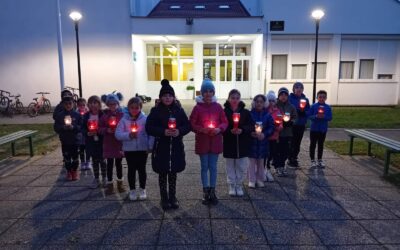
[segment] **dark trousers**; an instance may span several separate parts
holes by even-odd
[[[115,162],[117,177],[120,181],[123,177],[122,168],[122,158],[107,158],[107,180],[110,182],[114,181],[113,180],[113,172],[114,160]]]
[[[318,160],[321,160],[323,155],[324,143],[326,136],[326,132],[320,132],[310,131],[310,146],[309,150],[310,152],[310,156],[311,160],[314,160],[315,158],[315,152],[316,146],[318,143]]]
[[[293,130],[292,128],[293,133],[293,136],[290,144],[290,148],[289,161],[297,161],[298,155],[300,151],[300,147],[304,133],[305,130],[305,126],[301,125],[293,125]]]
[[[78,145],[68,145],[62,144],[62,150],[64,166],[67,170],[68,171],[76,171],[78,167],[79,163],[78,156]]]
[[[130,190],[132,190],[136,189],[136,171],[138,172],[139,178],[139,184],[140,188],[145,189],[146,185],[147,176],[146,169],[146,164],[148,155],[146,151],[126,151],[124,152],[128,167],[128,179]]]
[[[87,153],[86,155],[86,146],[84,145],[80,145],[79,148],[79,154],[80,162],[82,162],[80,163],[89,162],[90,157],[89,157]]]
[[[290,148],[289,144],[291,139],[291,137],[280,137],[276,148],[276,159],[274,159],[275,167],[278,168],[283,168],[288,157]]]
[[[176,188],[177,174],[175,173],[161,173],[163,174],[159,174],[159,182],[161,198],[162,200],[170,199],[175,198],[176,196]],[[167,182],[168,180],[169,188],[169,195],[168,197],[167,186]]]
[[[269,143],[269,153],[266,165],[267,168],[270,169],[270,164],[272,160],[272,166],[273,164],[275,167],[275,163],[277,156],[277,140],[270,140]]]
[[[102,158],[93,158],[92,160],[92,164],[94,176],[97,179],[99,179],[100,173],[101,170],[101,175],[103,179],[106,178],[106,164]]]

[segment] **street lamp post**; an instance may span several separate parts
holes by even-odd
[[[81,72],[80,59],[79,40],[78,27],[79,21],[82,17],[81,13],[74,11],[75,12],[71,12],[69,16],[74,21],[75,27],[76,40],[77,52],[78,73],[79,89],[79,96],[82,97],[82,91]]]
[[[315,48],[314,66],[313,85],[313,104],[315,103],[316,97],[316,87],[317,69],[317,63],[318,45],[319,26],[319,24],[321,19],[324,15],[324,13],[322,10],[318,9],[312,12],[312,16],[316,23],[316,29]]]

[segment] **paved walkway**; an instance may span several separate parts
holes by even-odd
[[[219,159],[219,170],[217,191],[221,203],[214,207],[207,207],[201,204],[200,163],[193,151],[194,145],[194,137],[192,133],[185,139],[188,167],[178,178],[177,196],[181,203],[181,209],[164,212],[159,208],[159,195],[157,177],[148,165],[148,189],[149,200],[140,202],[132,202],[126,199],[126,194],[119,194],[105,197],[102,189],[92,190],[87,187],[93,177],[89,174],[82,174],[79,182],[65,182],[62,177],[60,149],[47,155],[13,174],[0,180],[0,249],[153,249],[157,248],[182,249],[267,249],[400,249],[400,190],[381,179],[382,167],[377,169],[362,157],[355,160],[341,157],[327,150],[325,156],[328,166],[326,170],[312,169],[306,165],[309,161],[307,157],[307,138],[300,159],[304,167],[300,170],[290,172],[290,176],[286,178],[276,178],[276,182],[267,184],[265,188],[253,189],[246,188],[245,198],[228,197],[223,157]]]

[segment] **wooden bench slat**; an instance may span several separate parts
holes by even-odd
[[[386,142],[387,142],[395,146],[400,147],[400,142],[396,141],[386,137],[373,133],[369,131],[364,130],[362,131],[369,135],[370,135],[375,138],[383,140]]]
[[[381,145],[387,148],[389,148],[395,151],[400,151],[400,143],[382,136],[378,135],[368,131],[362,130],[355,130],[357,131],[351,130],[347,130],[345,131],[354,136],[359,137],[368,141],[372,143],[376,143]]]
[[[37,131],[27,130],[23,130],[25,131],[20,131],[1,137],[0,138],[0,145],[14,141],[25,137],[28,137],[36,133],[37,133]]]

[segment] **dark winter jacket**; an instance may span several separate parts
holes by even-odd
[[[238,128],[242,129],[242,133],[239,135],[234,135],[231,131],[234,126],[232,115],[234,113],[231,108],[229,102],[224,103],[224,111],[228,121],[228,127],[223,135],[223,156],[226,158],[231,158],[236,159],[240,158],[249,157],[250,153],[251,139],[251,132],[254,131],[254,123],[249,110],[245,109],[245,104],[242,102],[239,103],[238,110],[235,112],[240,113],[240,118]]]
[[[262,132],[265,136],[263,140],[261,140],[261,141],[256,138],[252,137],[252,141],[250,153],[250,158],[261,159],[262,159],[268,156],[269,149],[269,145],[268,138],[273,134],[274,130],[274,122],[272,117],[268,112],[267,110],[263,110],[262,112],[258,112],[254,109],[251,110],[251,115],[254,122],[254,123],[258,122],[262,122],[263,128]]]
[[[311,121],[310,131],[321,132],[327,132],[328,128],[328,122],[332,120],[332,112],[331,107],[327,104],[321,104],[317,102],[318,103],[313,104],[310,109],[309,112],[309,117]],[[316,116],[318,112],[318,110],[320,106],[322,106],[324,110],[324,117],[322,118],[317,118]]]
[[[296,95],[293,93],[292,92],[289,96],[289,101],[296,109],[298,116],[298,117],[294,125],[299,125],[304,126],[307,124],[307,120],[308,118],[307,114],[310,108],[310,104],[308,99],[303,93],[300,97]],[[304,109],[302,110],[300,107],[300,101],[301,99],[305,99],[306,101],[306,105]]]
[[[54,131],[59,135],[60,140],[63,145],[79,145],[80,139],[79,134],[81,127],[81,117],[78,113],[73,110],[69,111],[68,111],[64,109],[60,111],[59,111],[55,117],[54,127]],[[64,120],[65,116],[71,116],[72,123],[71,121],[71,123],[72,127],[70,128],[65,127],[65,122]]]
[[[169,106],[165,106],[164,104],[160,103],[155,107],[152,108],[146,123],[146,131],[148,135],[155,137],[152,153],[152,168],[157,173],[177,173],[183,171],[186,165],[183,137],[191,131],[190,123],[187,116],[181,106],[180,107],[176,102]],[[168,127],[168,121],[170,117],[176,118],[176,127],[179,131],[179,136],[175,137],[165,136],[165,131]]]
[[[98,132],[97,135],[98,140],[96,142],[95,137],[96,136],[88,136],[88,128],[87,124],[91,114],[92,113],[88,112],[83,116],[83,120],[82,133],[85,137],[86,149],[88,156],[92,157],[95,159],[103,159],[103,136]],[[98,122],[98,130],[99,132],[100,126],[100,122],[102,115],[103,117],[103,112],[99,110],[98,117],[99,121]]]
[[[64,110],[64,107],[62,102],[60,102],[55,108],[53,112],[53,120],[55,120],[57,116],[57,114]]]
[[[290,118],[289,122],[283,122],[283,130],[281,131],[279,136],[282,137],[292,137],[293,135],[292,128],[297,119],[297,115],[296,108],[288,101],[284,103],[278,100],[277,105],[277,106],[284,117],[285,113],[289,113],[290,114]]]

